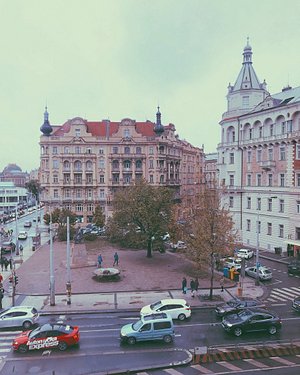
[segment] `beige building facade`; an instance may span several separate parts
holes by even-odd
[[[115,123],[109,120],[95,121],[89,121],[79,117],[73,118],[58,126],[50,126],[47,109],[44,115],[44,123],[41,128],[42,134],[40,140],[40,163],[39,180],[42,188],[41,200],[45,205],[46,212],[55,207],[64,207],[73,211],[82,223],[92,222],[94,208],[100,204],[107,218],[112,214],[112,202],[114,194],[118,189],[125,187],[140,179],[144,179],[155,186],[165,186],[173,188],[175,197],[180,202],[183,196],[193,198],[199,192],[202,175],[204,155],[202,149],[193,146],[189,143],[180,139],[173,124],[161,125],[161,114],[158,108],[155,122],[148,121],[140,122],[127,118]]]

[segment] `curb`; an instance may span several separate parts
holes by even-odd
[[[209,348],[207,353],[201,354],[193,354],[193,364],[207,363],[211,362],[226,361],[231,361],[235,360],[246,359],[265,358],[275,356],[283,356],[296,355],[300,354],[300,342],[277,346],[264,346],[260,348],[254,349],[250,349],[244,348],[236,349],[225,351],[218,351],[213,353],[209,353]]]

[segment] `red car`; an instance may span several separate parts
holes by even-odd
[[[79,327],[61,324],[45,324],[35,329],[30,331],[25,331],[15,338],[12,345],[14,350],[23,353],[25,353],[30,350],[42,349],[46,349],[57,348],[62,351],[66,350],[70,346],[78,344],[79,340]]]

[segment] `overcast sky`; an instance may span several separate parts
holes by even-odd
[[[270,93],[276,93],[288,84],[295,87],[300,85],[300,55],[299,51],[300,33],[299,23],[300,1],[257,0],[87,0],[0,0],[0,126],[1,132],[0,171],[9,163],[16,163],[25,171],[39,167],[39,140],[45,104],[47,103],[51,124],[61,124],[77,115],[93,122],[107,118],[115,122],[127,117],[138,121],[155,120],[156,106],[160,105],[163,124],[173,123],[180,137],[197,146],[204,146],[205,152],[214,152],[220,139],[219,121],[226,108],[226,98],[228,82],[234,83],[242,65],[242,53],[248,35],[253,53],[253,65],[260,81],[266,80]]]

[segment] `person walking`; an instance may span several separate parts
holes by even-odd
[[[0,290],[0,309],[3,309],[2,302],[2,301],[4,297],[4,289],[1,283]]]
[[[100,253],[98,256],[98,268],[101,268],[103,260],[103,259]]]
[[[194,279],[191,279],[190,283],[191,295],[193,299],[195,296],[195,283]]]
[[[5,270],[6,272],[9,264],[9,262],[7,258],[5,258],[4,261],[4,263]]]
[[[19,247],[19,253],[21,257],[23,254],[23,247],[21,243]]]
[[[2,285],[3,279],[3,277],[1,273],[0,275],[0,285]]]
[[[224,292],[224,275],[222,275],[220,279],[220,282],[221,292]]]
[[[187,281],[185,277],[183,277],[182,282],[182,293],[185,294],[186,294],[187,288]]]
[[[4,259],[1,255],[0,263],[1,265],[1,270],[3,273],[4,267]]]
[[[119,257],[117,252],[115,252],[114,257],[114,261],[113,266],[117,265],[118,267]]]
[[[10,270],[12,270],[13,266],[13,260],[10,256],[9,262]]]
[[[198,292],[199,286],[199,282],[198,277],[196,277],[195,282],[195,291]]]

